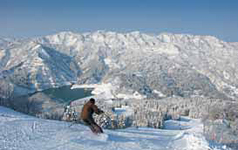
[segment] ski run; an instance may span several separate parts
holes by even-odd
[[[202,133],[203,129],[202,123],[197,119],[192,119],[184,117],[178,121],[170,120],[165,122],[165,129],[139,128],[132,128],[113,130],[108,130],[104,129],[104,134],[98,135],[94,135],[86,126],[79,124],[75,124],[70,127],[71,123],[67,122],[50,120],[41,119],[26,115],[1,106],[0,107],[0,150],[96,150],[168,150],[231,150],[225,146],[210,142],[206,140]]]

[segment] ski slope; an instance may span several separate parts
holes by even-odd
[[[77,150],[142,150],[224,150],[229,150],[226,146],[216,144],[212,144],[205,140],[204,136],[202,134],[202,125],[199,120],[196,120],[187,118],[183,118],[179,121],[167,121],[165,124],[165,129],[137,128],[132,128],[116,130],[105,130],[105,133],[101,135],[94,135],[86,126],[78,124],[69,127],[70,123],[66,122],[50,120],[40,119],[19,113],[7,108],[0,106],[0,150]]]

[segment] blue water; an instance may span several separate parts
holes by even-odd
[[[64,101],[62,102],[68,102],[83,98],[85,97],[92,96],[91,92],[92,92],[93,89],[91,88],[81,88],[71,89],[71,86],[64,86],[62,87],[56,88],[52,88],[42,91],[43,93],[47,95],[53,99],[60,99]]]

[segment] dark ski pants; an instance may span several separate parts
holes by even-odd
[[[83,119],[84,123],[88,126],[89,126],[89,127],[93,133],[99,134],[97,133],[103,133],[103,131],[101,127],[94,122],[96,121],[89,119]]]

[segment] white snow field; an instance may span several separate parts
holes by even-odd
[[[19,113],[7,108],[0,106],[0,150],[217,150],[230,149],[225,146],[209,143],[202,134],[202,125],[200,121],[195,119],[183,118],[179,121],[167,121],[165,124],[165,129],[137,128],[131,128],[116,130],[103,130],[106,132],[101,135],[94,135],[85,125],[76,124],[69,127],[71,123],[59,121],[40,119]]]

